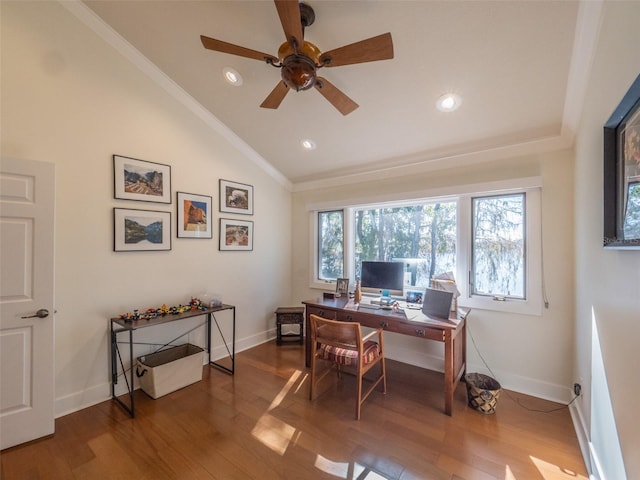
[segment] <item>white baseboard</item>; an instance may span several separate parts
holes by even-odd
[[[80,391],[60,397],[57,397],[54,402],[54,411],[55,419],[111,399],[111,382],[103,382]],[[236,339],[236,343],[235,354],[274,339],[276,335],[275,328],[263,332],[240,339]],[[212,345],[211,359],[215,361],[228,357],[227,349],[224,345]],[[121,395],[127,393],[126,383],[121,377],[116,387],[116,395]],[[135,387],[138,388],[137,381]]]
[[[591,480],[599,480],[604,478],[600,472],[599,465],[595,451],[593,450],[586,424],[581,411],[575,403],[569,406],[569,410],[584,461]]]
[[[513,391],[556,402],[561,403],[568,403],[572,397],[571,389],[567,386],[554,384],[530,378],[494,370],[493,374],[489,372],[481,365],[476,365],[472,364],[467,366],[467,372],[475,372],[487,374],[493,377],[495,375],[503,388]],[[435,371],[444,372],[444,361],[442,357],[438,355],[428,354],[423,351],[395,348],[386,348],[387,358],[401,362]]]
[[[105,382],[95,386],[90,387],[86,389],[63,397],[55,398],[54,411],[55,419],[94,405],[102,402],[110,398],[111,394],[110,390],[111,386],[109,382]]]
[[[560,385],[533,378],[517,375],[493,369],[493,374],[486,369],[483,365],[477,364],[472,364],[467,366],[467,372],[475,372],[487,374],[493,377],[494,375],[504,389],[563,404],[568,404],[573,397],[571,388],[567,385]]]

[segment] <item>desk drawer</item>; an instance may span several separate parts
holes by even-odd
[[[354,314],[355,313],[343,311],[339,311],[334,313],[336,313],[336,320],[350,322],[358,321],[358,320]]]
[[[425,325],[402,323],[393,323],[389,322],[389,325],[385,327],[385,330],[411,336],[444,342],[444,331],[441,329],[430,327]]]
[[[327,319],[336,320],[336,311],[327,309],[310,306],[307,306],[307,314],[309,315],[313,314],[323,318]]]

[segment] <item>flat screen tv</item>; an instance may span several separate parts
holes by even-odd
[[[404,274],[405,264],[402,262],[363,261],[362,260],[360,277],[361,285],[361,289],[363,293],[381,294],[386,290],[390,296],[402,296],[404,285]]]

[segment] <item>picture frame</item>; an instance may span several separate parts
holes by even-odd
[[[219,251],[253,251],[253,222],[241,220],[225,218],[220,218],[220,232]]]
[[[118,252],[129,251],[158,251],[171,250],[171,212],[118,208],[114,208],[114,251]]]
[[[412,290],[406,292],[406,299],[405,299],[408,304],[422,304],[423,298],[423,291],[416,291]]]
[[[349,279],[350,278],[337,278],[336,281],[336,293],[340,295],[348,295]]]
[[[120,199],[171,204],[171,166],[118,155],[113,155],[114,179],[114,198]]]
[[[253,215],[253,186],[228,180],[220,179],[219,182],[220,206],[220,212],[227,213],[232,213],[246,215]]]
[[[177,192],[177,237],[182,238],[193,238],[212,239],[212,196],[194,194],[183,192]]]
[[[603,203],[603,247],[614,249],[640,249],[640,76],[639,74],[604,126],[604,148]]]

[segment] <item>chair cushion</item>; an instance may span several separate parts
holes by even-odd
[[[318,349],[318,357],[330,361],[343,365],[357,365],[358,351],[356,350],[348,349],[321,344]],[[368,364],[376,360],[380,355],[378,345],[376,342],[369,340],[363,346],[363,350],[364,364]]]

